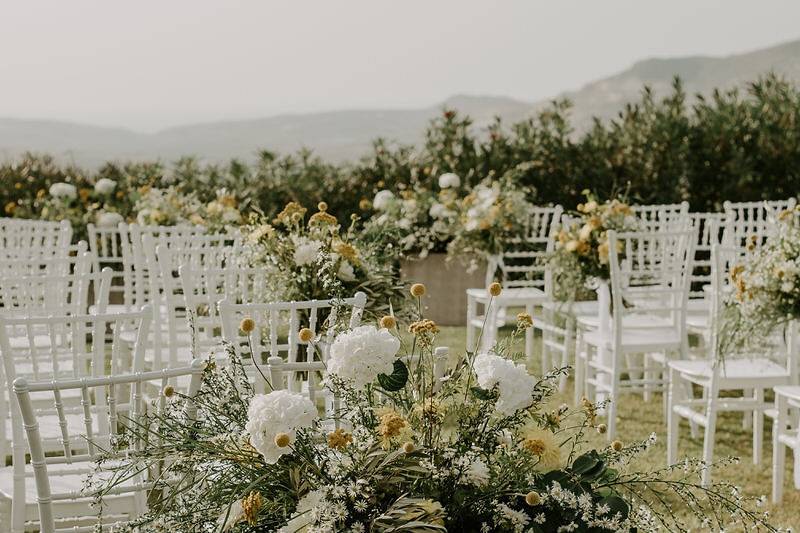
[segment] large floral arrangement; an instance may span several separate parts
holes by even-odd
[[[654,437],[627,445],[617,441],[602,450],[584,449],[586,431],[604,430],[594,419],[596,407],[588,402],[576,410],[548,405],[561,370],[539,378],[530,375],[523,364],[514,362],[505,342],[489,353],[465,353],[444,367],[434,348],[437,325],[420,317],[407,328],[413,340],[405,350],[395,317],[386,315],[378,323],[339,333],[331,348],[327,386],[345,407],[324,412],[302,394],[280,390],[256,395],[231,349],[231,367],[222,368],[210,360],[196,401],[197,416],[187,420],[180,395],[170,390],[166,417],[155,416],[128,431],[149,436],[147,447],[120,460],[112,451],[100,470],[113,470],[111,481],[99,481],[99,499],[132,473],[157,469],[148,512],[127,529],[139,532],[235,531],[240,532],[522,532],[687,530],[675,510],[682,505],[708,527],[740,526],[775,531],[736,488],[721,482],[704,489],[697,484],[698,474],[706,465],[690,462],[654,472],[630,471],[630,459],[653,443]],[[513,338],[530,325],[530,317],[522,316]]]
[[[472,261],[502,252],[509,242],[518,240],[525,232],[529,214],[533,206],[530,202],[531,191],[515,182],[509,174],[499,179],[490,176],[479,183],[459,203],[459,223],[455,226],[453,239],[447,248],[451,256]]]
[[[549,260],[555,284],[567,297],[579,294],[586,287],[599,280],[608,280],[610,276],[608,231],[613,230],[618,232],[633,231],[637,228],[637,221],[626,201],[616,198],[602,202],[585,190],[587,201],[577,206],[577,210],[571,214],[575,220],[562,226],[556,235],[555,250]]]
[[[201,203],[193,193],[180,192],[175,186],[160,188],[145,186],[139,191],[140,196],[135,205],[136,217],[137,222],[142,225],[174,225],[182,223],[202,224],[204,221],[201,214]]]
[[[107,178],[100,178],[92,186],[78,187],[72,183],[62,182],[53,183],[47,191],[41,190],[38,195],[41,202],[41,213],[43,218],[53,220],[69,220],[78,231],[83,231],[90,222],[100,226],[113,226],[126,219],[121,213],[122,209],[120,194],[125,192],[117,190],[117,182]]]
[[[763,338],[781,324],[800,317],[800,208],[780,212],[776,221],[776,232],[760,247],[751,244],[744,258],[731,268],[731,281],[735,289],[740,336],[752,342]]]
[[[270,285],[276,293],[265,297],[274,300],[299,300],[349,297],[360,290],[368,296],[368,311],[374,314],[386,312],[392,304],[399,310],[404,300],[396,274],[397,247],[383,239],[381,235],[362,231],[358,218],[354,216],[344,231],[335,216],[327,211],[327,205],[322,201],[318,206],[318,211],[307,217],[307,209],[296,202],[290,202],[273,220],[257,216],[241,229],[250,265],[265,267],[272,278]]]
[[[405,256],[423,258],[432,252],[442,252],[446,250],[446,245],[452,238],[455,225],[458,219],[459,198],[463,196],[460,177],[452,173],[445,173],[440,176],[437,182],[439,188],[438,193],[419,184],[413,188],[402,189],[396,193],[386,188],[377,192],[371,206],[376,213],[368,223],[371,228],[393,231],[397,236],[400,247]]]

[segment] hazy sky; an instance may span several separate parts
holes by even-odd
[[[547,0],[405,0],[401,1],[363,0],[214,0],[0,0],[0,116],[57,119],[151,130],[182,123],[255,117],[279,113],[357,108],[430,106],[456,93],[506,95],[528,100],[545,98],[624,69],[637,60],[651,56],[722,55],[756,49],[800,37],[800,0]]]

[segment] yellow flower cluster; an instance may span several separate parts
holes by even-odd
[[[352,442],[353,438],[352,435],[341,428],[339,428],[332,432],[328,434],[327,439],[328,446],[333,449],[342,450],[346,448]]]
[[[433,320],[427,319],[423,319],[412,323],[408,326],[408,332],[416,335],[431,334],[435,334],[439,332],[439,328]]]
[[[299,223],[305,215],[308,210],[297,202],[289,202],[279,214],[278,214],[273,222],[279,224],[289,225]]]

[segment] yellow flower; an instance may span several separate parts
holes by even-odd
[[[433,320],[427,319],[423,319],[412,323],[408,326],[408,332],[417,335],[425,334],[429,333],[431,334],[435,334],[439,332],[439,328]]]
[[[544,471],[550,471],[560,467],[561,463],[561,451],[553,433],[547,430],[537,428],[527,431],[521,443],[522,447],[531,454],[537,456],[539,460],[536,466]]]
[[[14,211],[15,211],[17,206],[16,202],[12,201],[6,204],[4,209],[5,213],[9,215],[13,215]]]
[[[579,240],[583,242],[589,240],[591,236],[591,234],[594,228],[589,224],[587,222],[581,229],[579,233]]]
[[[223,195],[219,198],[219,202],[224,206],[230,208],[236,208],[238,203],[236,197],[232,195]]]
[[[308,328],[302,328],[298,334],[300,342],[308,343],[313,340],[315,336],[313,331]]]
[[[576,252],[579,246],[579,242],[576,240],[571,240],[567,242],[565,246],[565,250],[569,252]]]
[[[488,290],[489,294],[494,297],[496,297],[500,295],[502,291],[502,286],[499,282],[494,282],[489,285]]]
[[[296,202],[289,202],[279,214],[275,217],[275,223],[281,223],[285,225],[297,222],[303,218],[307,210],[303,206]]]
[[[253,491],[244,498],[241,503],[245,519],[249,525],[256,525],[257,521],[257,516],[263,504],[263,499],[261,493],[256,491]]]
[[[261,239],[265,237],[269,238],[274,234],[275,228],[269,224],[262,224],[254,229],[247,237],[248,242],[252,244],[258,243]]]
[[[321,201],[318,205],[318,212],[311,216],[308,222],[309,226],[318,225],[336,225],[339,221],[333,216],[326,212],[328,207],[327,203]]]
[[[322,212],[327,211],[328,207],[328,205],[326,202],[322,201],[318,203],[318,211]]]
[[[529,313],[525,312],[520,312],[522,313],[517,314],[517,326],[521,329],[525,329],[529,328],[533,326],[533,318]]]
[[[381,328],[390,329],[390,330],[395,328],[397,324],[396,325],[396,320],[393,316],[387,315],[380,318],[379,324]]]
[[[334,251],[340,255],[343,258],[352,263],[357,264],[358,262],[358,250],[352,245],[339,240],[334,246]]]
[[[196,213],[193,213],[189,218],[189,220],[192,224],[197,225],[204,225],[205,221],[204,220],[201,216]]]
[[[291,438],[288,434],[280,432],[276,435],[274,439],[274,444],[280,448],[286,447],[291,443]]]
[[[256,325],[254,319],[250,317],[246,317],[241,320],[240,324],[239,329],[246,334],[248,334],[254,331]]]
[[[408,422],[401,415],[391,408],[385,408],[378,411],[380,421],[377,430],[382,440],[385,447],[392,439],[400,436],[408,426]]]
[[[618,452],[622,451],[622,450],[624,446],[622,442],[618,440],[614,440],[611,444],[611,448],[615,451]]]
[[[608,241],[603,241],[605,242],[600,243],[597,250],[598,254],[599,261],[602,265],[608,263],[609,259],[609,245]]]
[[[598,206],[597,202],[593,200],[590,201],[583,205],[583,212],[586,213],[590,213],[596,210]]]
[[[607,431],[607,425],[603,423],[602,423],[597,426],[597,432],[601,434],[605,434]]]
[[[174,387],[167,385],[163,390],[163,395],[168,398],[172,397],[175,393]]]
[[[413,442],[409,441],[403,444],[402,449],[404,453],[409,454],[411,453],[415,450],[415,446]]]
[[[369,210],[372,206],[372,202],[366,198],[362,198],[359,202],[359,208],[363,211]]]
[[[345,449],[352,441],[352,435],[341,428],[339,428],[327,435],[327,442],[329,447],[334,449],[341,450]]]
[[[426,288],[424,284],[420,283],[416,283],[411,286],[410,291],[411,294],[416,297],[420,297],[424,295],[426,292]]]
[[[526,504],[531,507],[539,505],[541,502],[541,497],[538,493],[534,491],[530,491],[530,492],[526,494],[525,499]]]

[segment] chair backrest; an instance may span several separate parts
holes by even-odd
[[[17,378],[13,384],[16,401],[26,432],[31,461],[27,466],[24,460],[14,462],[15,474],[24,477],[29,470],[35,476],[41,533],[73,532],[72,528],[57,530],[54,503],[74,504],[77,500],[98,496],[98,489],[90,487],[72,492],[53,493],[51,479],[58,476],[59,465],[85,466],[85,473],[92,472],[92,463],[101,457],[124,460],[129,453],[141,452],[145,445],[142,427],[146,427],[148,410],[145,400],[145,388],[151,383],[163,391],[169,381],[187,376],[191,378],[184,409],[188,420],[196,417],[196,406],[193,400],[202,382],[203,362],[194,360],[190,366],[158,371],[141,372],[77,379],[65,379],[31,382],[24,378]],[[58,416],[62,434],[63,449],[61,454],[45,454],[46,448],[39,430],[38,420],[42,411],[35,409],[32,396],[48,396]],[[147,474],[159,475],[148,471],[138,472],[132,470],[117,478],[112,494],[133,494],[135,503],[128,518],[133,518],[146,510],[147,490],[153,485]],[[84,417],[84,429],[80,435],[71,435],[61,400],[62,395],[76,390],[84,401],[81,406]],[[122,435],[125,428],[136,425],[137,431],[125,432],[125,439],[114,439],[118,446],[112,454],[104,453],[115,435]],[[165,394],[161,394],[156,404],[156,415],[164,415],[168,402]],[[84,518],[95,517],[97,527],[103,525],[101,517],[87,505]],[[78,438],[86,441],[85,451],[76,451],[69,446]],[[92,409],[92,397],[96,404],[102,403],[106,409]],[[113,517],[104,525],[119,524],[119,517]],[[24,496],[25,491],[17,491],[14,497]],[[76,513],[75,507],[69,507],[72,513]],[[81,472],[73,467],[72,472]]]
[[[639,219],[639,227],[641,231],[679,231],[685,229],[689,222],[687,218],[689,207],[689,202],[684,202],[673,204],[631,205],[634,216]]]
[[[791,198],[786,200],[753,202],[724,202],[723,206],[726,217],[726,223],[724,241],[725,246],[747,247],[751,248],[761,246],[767,238],[775,233],[777,216],[781,211],[794,208],[797,199]]]
[[[155,239],[161,237],[167,238],[172,242],[191,239],[193,235],[205,234],[205,228],[201,226],[180,225],[176,226],[142,226],[138,224],[129,224],[128,229],[128,239],[123,239],[123,257],[128,256],[131,262],[131,268],[133,272],[132,305],[136,307],[151,303],[154,299],[150,293],[153,286],[150,279],[151,275],[158,276],[158,271],[150,272],[143,245],[143,236],[147,235]]]
[[[612,325],[615,345],[620,346],[626,316],[657,314],[669,318],[669,325],[684,339],[686,335],[686,314],[695,240],[693,230],[683,231],[631,232],[621,233],[609,230],[609,260],[611,276]]]
[[[179,347],[187,348],[190,329],[186,314],[186,302],[179,277],[179,270],[183,265],[192,268],[206,268],[219,269],[237,261],[239,252],[238,240],[227,235],[209,235],[198,234],[187,237],[158,236],[143,235],[142,244],[149,273],[150,293],[159,296],[160,305],[154,311],[154,320],[167,327],[154,329],[155,364],[159,367],[163,365],[175,366],[189,361],[179,361]]]
[[[222,333],[222,320],[220,316],[218,304],[225,299],[231,303],[243,304],[269,301],[269,297],[274,291],[267,269],[258,267],[244,268],[233,265],[216,268],[196,263],[180,266],[179,273],[186,312],[192,314],[193,326],[193,353],[201,354],[218,346]]]
[[[559,205],[554,207],[535,207],[530,212],[524,236],[517,239],[510,240],[506,250],[489,258],[487,266],[486,286],[498,280],[507,288],[517,288],[528,287],[545,288],[545,260],[554,248],[554,242],[551,236],[561,220],[563,208]]]
[[[332,300],[313,300],[293,302],[251,303],[236,303],[223,299],[219,304],[219,311],[222,322],[223,339],[232,345],[238,357],[247,355],[255,365],[265,365],[270,357],[280,357],[288,363],[326,361],[330,345],[333,340],[341,309],[351,307],[348,327],[358,327],[366,302],[366,293],[358,292],[351,298]],[[303,382],[308,379],[303,370],[294,372],[288,388],[295,391],[302,389]],[[240,331],[240,324],[244,318],[252,319],[256,325],[250,333]],[[299,331],[304,328],[311,330],[313,337],[312,342],[301,341]]]
[[[722,243],[726,219],[725,213],[689,213],[689,217],[697,239],[695,243],[695,253],[690,290],[690,298],[699,299],[704,299],[706,294],[702,287],[711,283],[712,258],[711,253],[712,246]]]
[[[0,218],[0,253],[5,254],[15,250],[22,251],[35,249],[48,250],[55,252],[69,246],[73,233],[71,225],[67,219],[58,222],[37,220],[6,218]]]
[[[84,261],[74,273],[61,275],[0,276],[0,314],[4,316],[41,316],[78,315],[87,313],[92,306],[102,313],[107,308],[110,287],[113,273],[108,267],[97,273],[90,272],[90,261]]]
[[[131,257],[125,255],[131,253],[130,232],[126,223],[121,222],[113,226],[99,226],[92,223],[87,225],[89,248],[94,256],[94,268],[96,272],[106,267],[111,268],[114,274],[110,296],[110,302],[117,304],[122,304],[127,307],[133,305],[133,262]]]

